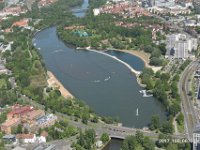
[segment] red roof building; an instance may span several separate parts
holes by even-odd
[[[1,131],[5,132],[6,134],[10,134],[11,132],[11,128],[14,127],[15,127],[20,124],[21,120],[20,122],[20,118],[13,118],[9,120],[5,120],[7,121],[5,122],[1,125]]]
[[[7,119],[9,119],[17,117],[17,118],[21,117],[29,112],[33,110],[33,106],[25,106],[15,105],[12,107],[12,111],[7,114]]]
[[[14,22],[12,26],[24,27],[28,26],[28,24],[29,20],[27,19],[22,19],[22,20],[15,22]]]

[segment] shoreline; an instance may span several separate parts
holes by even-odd
[[[155,73],[160,70],[161,70],[162,67],[158,67],[150,65],[149,64],[150,60],[149,62],[150,55],[149,54],[144,52],[145,51],[130,50],[125,50],[111,49],[111,50],[127,53],[133,55],[141,59],[144,63],[145,67],[150,68],[155,72],[153,73]]]
[[[161,70],[162,67],[158,67],[149,65],[149,57],[151,56],[143,51],[129,50],[124,50],[112,49],[108,49],[106,50],[111,50],[121,52],[127,53],[131,55],[135,56],[141,59],[144,63],[145,67],[150,68],[152,69],[154,73],[155,73],[160,70]],[[136,75],[136,80],[139,86],[142,86],[140,87],[144,88],[147,86],[144,84],[142,84],[140,79],[139,76],[141,72],[137,71],[128,64],[122,61],[114,56],[107,54],[102,50],[95,50],[90,47],[83,48],[81,47],[77,47],[74,49],[79,50],[86,50],[95,52],[99,53],[103,55],[105,55],[114,59],[120,62],[130,69],[130,71]]]
[[[90,47],[75,47],[76,50],[87,50],[94,51],[98,53],[104,54],[104,52],[108,50],[122,52],[130,54],[135,56],[141,59],[144,63],[145,67],[150,68],[155,72],[153,73],[155,73],[163,68],[161,67],[153,66],[149,64],[150,60],[149,62],[150,58],[149,60],[150,57],[150,54],[147,53],[143,51],[131,50],[126,50],[114,49],[98,50],[93,49],[89,46]],[[137,72],[139,71],[134,71]],[[137,73],[136,74],[137,76]]]
[[[92,49],[89,47],[88,47],[84,49],[90,51],[104,55],[113,59],[121,63],[127,67],[130,71],[136,75],[137,78],[141,73],[141,72],[136,70],[129,65],[129,64],[125,62],[120,59],[119,59],[116,57],[106,53],[105,52]],[[75,48],[78,49],[83,49],[81,48]]]
[[[74,98],[74,97],[62,84],[55,76],[51,71],[47,71],[47,73],[48,77],[47,82],[49,86],[54,88],[58,88],[58,89],[63,97],[67,99],[70,98]]]

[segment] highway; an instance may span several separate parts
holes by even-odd
[[[195,70],[197,69],[198,65],[198,61],[192,61],[194,62],[190,63],[182,73],[180,77],[179,83],[178,86],[179,92],[182,102],[182,111],[184,115],[185,129],[185,133],[189,141],[192,141],[193,131],[193,130],[195,126],[199,121],[199,120],[195,112],[193,105],[191,101],[191,99],[188,95],[189,91],[189,84],[190,77],[192,77]]]

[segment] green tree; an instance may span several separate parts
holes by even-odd
[[[177,116],[176,120],[179,125],[183,124],[184,122],[184,117],[182,112],[179,112],[181,113]]]
[[[22,133],[23,129],[22,125],[20,123],[17,127],[17,133]]]
[[[174,103],[170,105],[169,110],[170,115],[171,115],[175,116],[179,111],[180,113],[181,108],[179,103],[178,102],[174,102]]]
[[[108,134],[107,133],[103,133],[101,136],[101,138],[100,138],[103,143],[105,143],[109,141],[109,139],[110,139]]]
[[[153,57],[150,59],[150,65],[158,66],[162,66],[163,64],[163,62],[161,58]]]
[[[171,122],[169,121],[167,121],[163,123],[161,129],[162,132],[165,133],[171,133],[169,134],[173,133],[173,126]]]
[[[160,120],[159,115],[153,115],[151,118],[150,129],[153,130],[161,128],[160,127]]]

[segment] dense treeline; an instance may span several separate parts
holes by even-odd
[[[0,74],[0,107],[4,107],[6,105],[11,105],[17,101],[17,95],[14,89],[13,90],[9,81],[9,76],[7,75],[2,74],[1,76]]]
[[[162,25],[159,20],[153,17],[142,17],[129,19],[125,19],[119,16],[114,16],[110,14],[102,14],[97,16],[93,16],[92,12],[88,12],[85,18],[74,19],[66,21],[59,25],[58,30],[58,36],[62,39],[67,43],[75,46],[76,47],[87,47],[89,46],[93,48],[98,49],[115,48],[113,49],[143,50],[151,54],[150,65],[161,66],[165,64],[163,60],[163,56],[166,53],[165,44],[157,45],[153,43],[152,38],[152,28],[147,28],[145,27],[151,24],[153,25],[156,24]],[[121,26],[115,25],[120,22],[129,23],[134,23],[139,24],[129,28]],[[86,32],[88,36],[83,36],[78,34],[74,34],[77,32]],[[64,29],[70,26],[78,26],[74,29]],[[160,33],[156,37],[165,38]],[[78,28],[79,26],[84,28]]]
[[[60,27],[58,32],[61,38],[65,40],[66,42],[74,45],[78,47],[84,47],[91,46],[94,48],[105,48],[112,47],[118,49],[122,49],[141,48],[145,46],[143,45],[150,45],[152,44],[151,35],[151,31],[150,29],[146,29],[145,30],[143,26],[138,26],[130,28],[127,28],[114,25],[116,21],[122,21],[122,17],[113,18],[113,16],[108,14],[101,14],[103,15],[95,16],[86,16],[84,19],[80,19],[75,21],[69,22]],[[85,31],[89,33],[92,36],[84,37],[80,37],[76,35],[73,31],[69,30],[63,30],[64,26],[72,25],[72,24],[85,26]],[[107,39],[107,42],[103,41]]]
[[[191,146],[189,142],[190,141],[188,141],[184,139],[179,140],[175,139],[172,137],[167,135],[161,134],[160,133],[159,138],[156,142],[156,146],[159,148],[169,150],[191,150]]]
[[[62,120],[57,122],[52,126],[47,128],[41,129],[40,129],[38,134],[39,134],[43,131],[49,132],[48,133],[48,135],[47,140],[49,141],[59,139],[61,139],[73,136],[77,134],[78,132],[78,130],[73,126],[69,125],[67,121],[66,120]]]
[[[174,139],[170,136],[164,135],[165,134],[160,134],[158,140],[154,143],[155,142],[149,139],[149,138],[144,136],[141,132],[137,131],[135,136],[130,136],[126,138],[123,142],[121,150],[152,150],[160,148],[162,149],[169,150],[190,150],[191,148],[190,144],[187,140],[183,139]]]
[[[150,129],[155,130],[159,130],[163,132],[164,133],[173,133],[173,124],[172,126],[173,119],[181,110],[180,103],[181,105],[181,99],[179,94],[178,93],[178,88],[179,76],[180,74],[186,67],[190,62],[191,61],[185,61],[179,68],[174,75],[167,73],[163,73],[157,72],[155,75],[154,73],[151,69],[147,68],[144,69],[141,75],[142,83],[146,85],[146,89],[148,90],[152,90],[154,96],[162,103],[166,110],[168,114],[168,121],[162,124],[161,124],[158,116],[152,116],[151,124],[150,125]],[[182,118],[179,122],[180,122],[181,125],[182,120]]]
[[[6,67],[11,70],[12,70],[14,76],[20,91],[33,99],[38,101],[42,99],[43,97],[43,90],[46,85],[46,78],[45,74],[44,65],[41,63],[40,58],[37,54],[35,50],[31,45],[31,41],[26,37],[29,37],[30,33],[30,31],[26,30],[28,31],[21,32],[20,29],[16,28],[15,27],[14,32],[13,32],[6,35],[6,39],[9,41],[13,41],[14,43],[12,46],[12,51],[7,51],[5,55],[4,55],[7,61]]]
[[[139,149],[143,150],[141,149],[146,150],[154,150],[155,148],[155,143],[149,139],[150,138],[144,136],[143,133],[142,133],[138,131],[137,131],[135,136],[131,136],[125,137],[127,138],[123,141],[122,148],[120,149],[125,150],[141,150]]]
[[[76,149],[74,150],[89,150],[94,149],[95,138],[96,136],[95,130],[91,129],[87,129],[89,130],[85,130],[84,134],[81,130],[80,133],[80,134],[78,138],[77,142],[72,144],[72,147]]]

